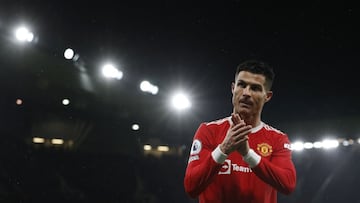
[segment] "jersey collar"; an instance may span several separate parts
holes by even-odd
[[[259,130],[263,128],[264,124],[262,121],[261,121],[259,125],[255,127],[254,126],[251,130],[251,133],[255,133],[259,131]],[[232,125],[233,123],[231,119],[231,116],[227,118],[230,124]]]
[[[261,121],[259,125],[255,127],[254,126],[251,130],[251,133],[255,133],[259,131],[259,130],[263,128],[264,124],[262,121]]]

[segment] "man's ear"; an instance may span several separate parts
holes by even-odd
[[[233,81],[231,84],[231,92],[234,93],[235,83]]]
[[[268,102],[272,97],[273,96],[273,92],[271,91],[267,91],[266,94],[265,102]]]

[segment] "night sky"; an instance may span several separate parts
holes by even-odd
[[[71,92],[84,103],[79,105],[79,116],[83,112],[101,120],[107,119],[125,126],[134,121],[144,126],[142,133],[154,137],[158,136],[184,143],[189,143],[199,123],[228,116],[232,110],[231,101],[231,84],[236,66],[245,59],[261,59],[274,67],[276,76],[273,88],[274,96],[264,109],[263,120],[289,133],[291,138],[302,136],[312,140],[323,135],[320,133],[341,133],[340,137],[355,137],[360,133],[357,124],[359,120],[358,72],[359,18],[359,10],[351,5],[339,6],[329,6],[317,1],[305,6],[301,5],[290,7],[268,4],[261,7],[254,5],[246,5],[238,1],[227,1],[208,3],[173,3],[137,1],[132,3],[91,2],[78,2],[64,3],[60,1],[44,2],[11,1],[13,3],[0,6],[0,23],[2,34],[2,66],[7,66],[12,68],[3,68],[15,77],[23,77],[22,83],[2,73],[2,91],[14,96],[22,92],[34,101],[34,105],[46,106],[53,111],[51,102],[45,101],[40,104],[30,95],[53,95],[60,96],[61,92]],[[6,41],[9,36],[9,29],[20,22],[25,22],[31,26],[37,36],[37,42],[23,49],[13,48]],[[76,78],[78,73],[71,63],[62,58],[63,50],[69,46],[79,54],[83,65],[94,82],[95,90],[89,93],[80,88]],[[178,87],[188,91],[192,98],[193,105],[191,111],[180,115],[166,109],[166,100],[171,92]],[[121,81],[113,82],[102,81],[98,75],[99,66],[106,58],[114,61],[124,73],[124,77]],[[151,96],[139,93],[138,82],[146,77],[160,87],[159,95]],[[38,64],[39,60],[46,66],[26,68],[30,64]],[[35,57],[25,55],[27,50],[33,50]],[[24,59],[18,60],[10,53],[15,53]],[[43,83],[51,84],[41,89]],[[57,68],[67,70],[60,72]]]

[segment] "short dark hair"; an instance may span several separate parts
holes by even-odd
[[[247,71],[256,74],[260,74],[265,76],[265,85],[268,90],[272,90],[271,89],[275,76],[275,74],[273,68],[268,64],[262,61],[256,60],[246,60],[238,65],[237,68],[235,75],[235,79],[241,71]]]

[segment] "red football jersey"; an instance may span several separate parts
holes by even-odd
[[[280,131],[264,123],[252,129],[249,135],[249,147],[259,156],[259,161],[256,166],[250,167],[248,163],[244,161],[243,157],[236,151],[227,156],[223,163],[218,163],[212,154],[223,140],[230,126],[231,120],[231,116],[217,121],[201,124],[195,134],[184,179],[184,186],[187,193],[194,198],[198,197],[200,203],[208,203],[212,202],[221,203],[273,203],[277,202],[277,191],[281,192],[285,194],[289,194],[295,189],[296,181],[296,171],[291,158],[291,152],[290,143],[287,135]]]

